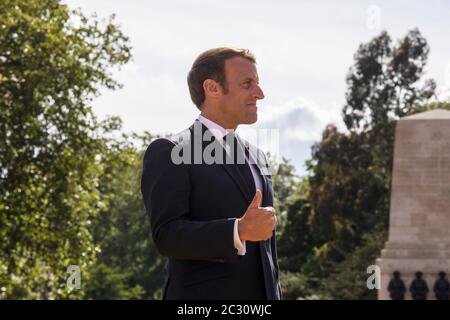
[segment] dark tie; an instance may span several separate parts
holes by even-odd
[[[230,148],[230,156],[233,160],[233,164],[238,168],[238,170],[245,181],[249,189],[252,196],[252,198],[256,191],[254,179],[248,162],[248,155],[245,151],[244,147],[239,143],[239,141],[233,133],[228,133],[224,138],[225,142],[229,144]]]

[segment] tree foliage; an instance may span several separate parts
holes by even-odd
[[[144,210],[139,187],[143,150],[154,137],[148,133],[117,136],[122,122],[116,116],[100,122],[93,113],[91,103],[101,88],[117,89],[121,86],[110,76],[111,67],[122,65],[131,59],[129,42],[116,25],[113,18],[102,21],[70,9],[58,0],[2,0],[0,7],[0,299],[34,298],[139,299],[161,298],[165,259],[158,254],[151,238],[149,222]],[[386,239],[395,123],[399,117],[435,108],[450,109],[450,104],[441,102],[429,103],[436,87],[432,80],[423,80],[429,49],[425,39],[418,30],[412,30],[394,46],[386,31],[359,47],[347,77],[346,103],[341,112],[348,131],[342,133],[332,123],[324,129],[321,141],[313,146],[307,177],[299,178],[287,159],[282,160],[273,179],[279,225],[277,231],[282,285],[285,297],[291,299],[371,299],[376,296],[365,287],[366,268],[373,263]],[[69,291],[66,285],[68,265],[78,265],[82,273],[82,290]]]
[[[355,64],[351,68],[347,78],[348,90],[346,95],[347,102],[343,109],[343,117],[349,133],[341,133],[332,125],[325,129],[321,142],[313,146],[312,153],[310,186],[311,222],[316,234],[332,261],[341,261],[354,246],[359,244],[363,235],[379,224],[387,226],[395,124],[395,120],[412,112],[416,106],[426,103],[433,96],[435,84],[431,79],[420,85],[429,50],[428,44],[418,30],[412,30],[395,46],[391,46],[391,40],[387,33],[383,32],[368,43],[360,46],[355,56]]]
[[[93,223],[91,231],[94,237],[94,241],[101,249],[97,259],[97,264],[92,267],[92,281],[89,281],[86,298],[93,299],[116,299],[141,298],[152,299],[161,297],[161,290],[165,277],[164,270],[166,259],[158,254],[152,240],[149,220],[143,205],[140,189],[140,180],[142,168],[142,158],[144,149],[154,137],[147,133],[143,135],[124,135],[123,141],[116,141],[115,145],[110,147],[105,167],[105,171],[99,184],[99,188],[102,194],[108,195],[109,207],[101,212]]]
[[[385,31],[366,44],[361,45],[354,57],[355,61],[347,77],[346,102],[342,114],[348,132],[339,132],[335,125],[329,124],[323,132],[322,139],[312,147],[312,156],[308,163],[308,196],[292,203],[286,228],[280,242],[284,265],[289,271],[299,273],[309,287],[308,295],[314,294],[323,298],[356,299],[374,298],[374,293],[367,289],[363,280],[367,278],[366,268],[373,263],[387,236],[387,224],[388,220],[395,123],[401,117],[443,104],[428,104],[434,93],[435,85],[433,80],[422,80],[430,47],[418,30],[412,30],[396,45],[392,45],[389,36]]]
[[[103,155],[108,146],[108,134],[118,129],[115,120],[99,122],[92,112],[90,102],[102,86],[112,89],[118,88],[119,84],[113,80],[109,72],[111,66],[125,64],[130,58],[130,48],[127,39],[114,23],[113,18],[103,22],[85,17],[81,12],[72,10],[57,0],[2,0],[0,4],[0,236],[0,268],[1,298],[41,298],[80,297],[84,291],[68,292],[66,287],[67,265],[77,265],[83,270],[93,263],[98,249],[94,244],[88,228],[99,212],[107,207],[98,188],[104,170]]]

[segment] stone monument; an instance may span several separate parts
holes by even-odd
[[[394,157],[390,205],[389,236],[381,255],[377,262],[381,272],[381,287],[378,291],[378,299],[390,299],[387,287],[394,271],[399,271],[406,286],[405,299],[411,299],[410,285],[417,271],[421,271],[430,289],[428,299],[435,299],[432,289],[440,271],[450,274],[450,110],[436,109],[402,118],[397,123],[395,136]]]

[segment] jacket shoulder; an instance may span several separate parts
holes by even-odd
[[[161,152],[169,150],[169,151],[174,147],[178,146],[180,147],[185,144],[189,144],[191,139],[191,132],[190,127],[178,133],[165,137],[161,137],[157,138],[150,143],[146,150],[144,157],[151,152]]]

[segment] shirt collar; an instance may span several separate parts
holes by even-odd
[[[210,130],[217,140],[221,142],[223,141],[223,137],[227,134],[231,132],[237,134],[231,129],[227,130],[218,124],[212,121],[201,115],[198,115],[198,120]]]

